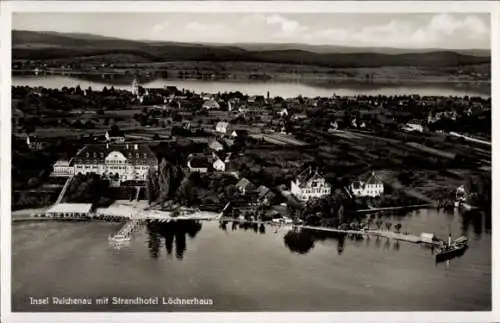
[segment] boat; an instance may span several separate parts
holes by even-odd
[[[450,234],[447,244],[439,247],[436,253],[436,261],[441,261],[448,260],[455,257],[461,256],[465,251],[468,247],[467,243],[468,239],[463,236],[459,238],[454,241],[451,240],[451,236]]]

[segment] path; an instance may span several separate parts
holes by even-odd
[[[72,179],[73,179],[73,176],[70,176],[65,183],[54,205],[59,204],[62,200]]]

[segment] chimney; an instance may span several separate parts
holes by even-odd
[[[138,150],[138,144],[134,144],[134,149],[137,150]]]
[[[109,149],[109,145],[110,144],[106,143],[106,149]]]
[[[129,148],[129,145],[127,143],[126,145],[126,150],[130,149]]]

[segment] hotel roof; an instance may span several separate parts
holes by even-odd
[[[156,156],[149,147],[148,145],[142,144],[89,144],[79,151],[77,155],[74,159],[74,164],[104,164],[108,154],[114,151],[119,152],[125,156],[130,164],[137,165],[157,165],[158,161]]]

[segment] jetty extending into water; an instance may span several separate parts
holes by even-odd
[[[223,217],[219,220],[222,221],[248,223],[267,224],[279,227],[287,226],[293,229],[302,229],[313,230],[346,234],[350,234],[370,236],[376,236],[383,237],[389,239],[408,242],[411,243],[423,243],[433,245],[439,245],[439,241],[424,241],[421,236],[400,233],[388,231],[378,230],[348,230],[335,228],[315,226],[302,225],[296,224],[287,225],[279,224],[267,221],[250,220],[231,218]]]
[[[383,212],[387,212],[405,210],[419,209],[426,208],[436,207],[437,204],[433,203],[429,203],[425,204],[411,205],[405,206],[387,207],[373,208],[358,210],[352,212],[359,213],[366,213]]]

